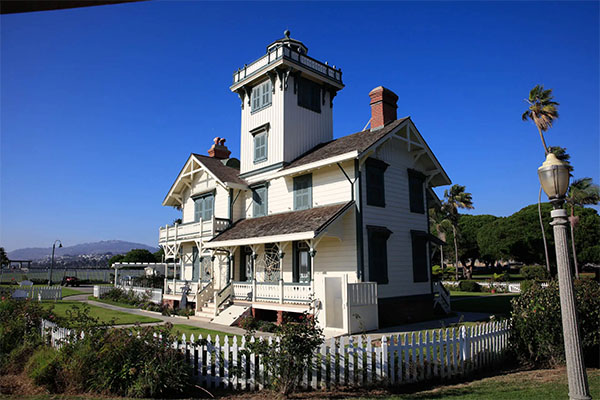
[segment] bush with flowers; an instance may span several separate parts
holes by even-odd
[[[511,347],[516,357],[524,363],[536,366],[554,366],[563,364],[565,360],[558,281],[552,281],[545,289],[538,283],[533,282],[524,290],[522,289],[521,295],[512,300],[512,318]],[[598,358],[600,351],[600,285],[595,281],[585,279],[574,281],[574,285],[582,346],[587,365],[598,365]]]

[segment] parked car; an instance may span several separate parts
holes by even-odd
[[[62,281],[62,286],[70,286],[75,287],[75,286],[79,287],[80,286],[80,282],[78,278],[74,276],[65,276]]]

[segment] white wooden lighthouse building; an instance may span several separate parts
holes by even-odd
[[[234,72],[231,90],[239,96],[241,103],[241,152],[239,160],[231,158],[224,139],[216,138],[207,155],[191,153],[163,202],[163,206],[174,206],[182,210],[182,223],[160,228],[159,241],[167,257],[178,262],[174,278],[166,281],[164,299],[177,306],[182,300],[195,307],[197,316],[223,323],[232,323],[244,313],[252,312],[256,317],[281,321],[286,313],[300,313],[311,308],[321,325],[332,334],[350,333],[424,317],[433,313],[436,287],[431,280],[429,250],[433,239],[428,230],[428,203],[437,199],[431,187],[450,184],[449,178],[409,117],[397,118],[397,95],[380,85],[369,93],[372,116],[369,129],[334,139],[332,113],[335,95],[344,87],[341,70],[308,56],[308,48],[285,31],[285,37],[267,46],[266,54]]]

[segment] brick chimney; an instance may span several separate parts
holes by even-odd
[[[397,104],[398,96],[390,90],[383,87],[384,86],[379,86],[371,91],[369,94],[370,98],[371,112],[371,120],[370,125],[372,130],[380,129],[385,125],[397,119]]]
[[[226,138],[214,137],[214,143],[208,151],[209,156],[214,158],[221,159],[228,159],[231,153],[225,145]]]

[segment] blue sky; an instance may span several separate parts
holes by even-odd
[[[160,204],[190,152],[206,153],[214,136],[224,136],[235,157],[239,155],[240,107],[238,96],[229,91],[233,71],[263,55],[267,45],[288,29],[308,46],[310,56],[342,68],[345,87],[334,100],[334,137],[360,131],[370,118],[368,91],[381,84],[398,93],[398,116],[410,115],[451,178],[472,191],[477,213],[508,215],[537,200],[538,184],[536,169],[544,159],[541,144],[534,125],[520,121],[529,89],[539,82],[553,89],[560,106],[560,119],[546,137],[548,144],[566,146],[572,157],[576,177],[589,176],[599,182],[599,6],[597,2],[512,2],[254,3],[172,2],[148,2],[1,16],[1,126],[0,245],[8,249],[33,246],[49,246],[58,237],[66,245],[98,240],[119,239],[156,245],[159,225],[169,223],[180,214]]]

